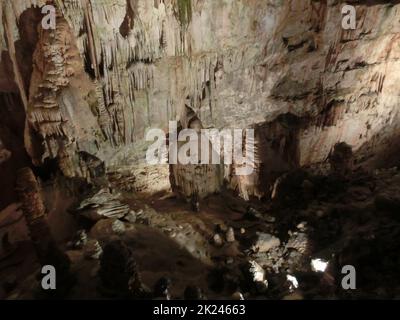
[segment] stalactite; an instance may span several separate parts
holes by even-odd
[[[175,8],[177,17],[183,27],[186,27],[190,22],[192,18],[192,4],[191,0],[177,0],[175,6],[177,7]]]
[[[94,25],[93,20],[91,6],[91,1],[89,0],[84,0],[84,9],[85,21],[85,25],[87,29],[88,41],[90,53],[91,61],[91,66],[95,73],[95,78],[98,79],[99,77],[99,64],[97,58],[97,54],[95,42],[94,35],[92,27]]]
[[[15,17],[13,14],[10,1],[6,4],[5,11],[5,22],[4,24],[8,47],[9,51],[9,55],[12,62],[14,74],[15,81],[19,89],[19,92],[26,112],[28,106],[28,100],[23,81],[22,77],[16,56],[16,51],[14,43],[17,39],[14,37],[15,21]]]
[[[5,31],[4,33],[3,15],[3,4],[1,1],[0,6],[0,52],[4,52],[3,51],[7,46],[6,41],[4,37]],[[2,56],[0,53],[0,61],[1,63]]]
[[[69,43],[65,42],[69,30],[67,24],[62,19],[62,17],[58,16],[58,24],[56,29],[43,32],[40,39],[40,45],[35,52],[34,59],[37,66],[42,66],[44,70],[38,70],[42,78],[41,82],[37,85],[37,89],[32,92],[32,97],[29,102],[29,112],[31,121],[37,129],[43,138],[52,137],[66,137],[68,132],[64,125],[64,121],[57,100],[58,95],[61,89],[69,85],[69,78],[73,75],[74,71],[70,65],[70,61],[73,57],[70,52],[71,47]],[[57,150],[49,150],[52,155],[57,154]],[[45,66],[42,64],[45,60]]]
[[[54,0],[57,6],[57,30],[41,32],[34,65],[40,69],[34,72],[34,83],[31,87],[28,105],[28,117],[34,129],[40,133],[46,150],[40,160],[48,156],[60,158],[66,172],[70,171],[68,162],[82,146],[102,152],[99,143],[105,146],[117,149],[143,140],[144,132],[151,126],[166,127],[169,120],[180,118],[186,101],[207,127],[219,127],[233,124],[244,128],[249,123],[237,123],[238,114],[230,114],[227,104],[236,103],[236,91],[246,91],[249,96],[259,92],[261,97],[256,103],[245,101],[243,105],[252,111],[256,108],[257,120],[264,121],[263,110],[270,107],[266,101],[269,88],[258,81],[255,70],[264,53],[262,48],[254,44],[254,39],[242,39],[241,30],[224,29],[225,34],[216,33],[210,12],[220,10],[235,17],[241,17],[240,8],[247,10],[240,0],[237,5],[226,3],[222,7],[209,3],[185,0],[145,1],[109,0],[105,2],[93,0]],[[86,130],[77,118],[85,113],[87,100],[95,125]],[[24,9],[44,2],[28,0],[24,3],[18,0],[13,10],[16,21]],[[238,79],[242,74],[252,85],[242,89]],[[90,78],[86,83],[78,84],[85,69]],[[378,90],[382,90],[383,78],[377,82]],[[238,34],[240,38],[238,43],[231,42]],[[71,149],[65,147],[72,145],[72,140],[77,142]],[[78,66],[77,59],[87,62]],[[59,33],[69,33],[68,39]],[[78,87],[82,95],[74,92]],[[208,175],[208,169],[204,169],[204,176]],[[63,38],[62,42],[57,42],[57,38]],[[88,100],[89,92],[94,96]]]
[[[111,117],[108,110],[107,109],[104,101],[103,90],[103,89],[100,83],[96,82],[95,83],[96,97],[98,102],[97,106],[98,116],[98,121],[105,138],[112,143],[114,143],[113,135],[112,122]]]

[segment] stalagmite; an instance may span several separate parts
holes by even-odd
[[[23,168],[18,173],[16,188],[21,206],[37,256],[41,266],[51,265],[55,267],[57,274],[57,289],[56,293],[62,296],[67,293],[72,283],[70,271],[70,260],[58,247],[51,233],[46,217],[46,210],[41,197],[39,186],[33,173],[30,168]]]
[[[151,298],[146,287],[155,287],[155,299],[203,298],[203,294],[214,298],[281,299],[295,293],[297,298],[400,297],[398,246],[400,237],[398,148],[400,133],[399,89],[400,77],[400,2],[387,0],[348,1],[356,10],[356,29],[342,30],[342,1],[285,0],[0,0],[0,179],[2,194],[0,198],[0,245],[0,298],[33,298],[29,288],[36,287],[37,262],[56,266],[58,289],[69,288],[69,264],[80,280],[66,298]],[[340,285],[340,266],[356,265],[360,291],[343,291]],[[209,141],[193,147],[187,140],[199,140],[212,131],[217,133],[220,144]],[[44,5],[56,14],[56,28],[45,28]],[[314,273],[309,262],[318,258],[329,263],[322,272]],[[154,145],[161,142],[156,157],[167,161],[155,164],[149,159]],[[180,148],[182,158],[175,161],[175,144]],[[18,211],[18,198],[22,203],[23,213]],[[361,278],[375,278],[371,285]],[[186,141],[178,136],[187,132]]]
[[[149,297],[149,292],[143,286],[136,262],[133,256],[132,250],[121,241],[120,240],[116,240],[108,243],[104,248],[100,263],[101,267],[99,271],[99,275],[103,285],[102,290],[105,295],[113,297],[117,297],[125,299],[133,299],[131,298],[141,299]]]

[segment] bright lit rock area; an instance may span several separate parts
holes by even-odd
[[[274,299],[400,299],[400,169],[400,3],[383,0],[347,1],[356,11],[355,29],[343,29],[343,1],[333,0],[0,0],[0,299]],[[146,139],[148,129],[156,128],[168,133],[171,120],[178,122],[178,132],[187,129],[252,129],[255,137],[244,136],[243,142],[254,141],[254,161],[251,175],[237,175],[242,164],[150,164],[145,157],[151,142]],[[41,269],[45,265],[54,266],[57,272],[57,290],[43,290]],[[56,28],[44,28],[42,6],[54,7]]]

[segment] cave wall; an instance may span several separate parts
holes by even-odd
[[[383,165],[389,150],[396,152],[397,136],[399,132],[399,119],[397,89],[398,85],[399,51],[398,41],[399,33],[399,5],[394,1],[352,1],[357,10],[357,26],[355,30],[345,30],[339,27],[341,19],[341,3],[337,1],[315,2],[300,1],[291,3],[290,10],[283,21],[282,37],[288,45],[288,52],[284,58],[287,71],[278,82],[274,89],[275,100],[284,108],[300,117],[309,119],[309,123],[300,131],[300,166],[325,160],[334,143],[344,141],[351,145],[359,154],[360,162],[367,162],[373,165]]]
[[[168,120],[182,120],[185,116],[185,104],[190,105],[205,128],[255,128],[257,156],[254,175],[247,177],[237,177],[231,174],[233,168],[223,168],[228,185],[247,198],[252,195],[261,196],[268,192],[268,186],[282,171],[301,166],[307,166],[323,162],[336,142],[345,141],[354,147],[360,164],[381,165],[390,157],[389,150],[395,150],[399,128],[398,98],[397,93],[400,15],[400,6],[392,1],[350,1],[357,8],[357,29],[348,31],[342,29],[341,1],[249,0],[212,1],[208,0],[55,0],[58,14],[56,30],[39,30],[37,43],[32,53],[33,68],[30,76],[19,61],[12,62],[12,57],[25,49],[10,45],[11,38],[17,43],[21,38],[20,17],[31,8],[43,6],[44,1],[20,0],[11,2],[2,0],[0,7],[0,49],[3,57],[0,63],[0,70],[12,69],[21,75],[8,76],[0,75],[0,91],[25,93],[27,118],[25,145],[34,163],[39,166],[46,158],[56,158],[65,176],[91,178],[90,164],[82,154],[89,154],[110,169],[121,166],[139,167],[151,193],[152,181],[169,179],[164,166],[156,170],[144,165],[145,146],[144,137],[147,129],[152,127],[168,130]],[[198,183],[198,189],[213,192],[220,182],[202,178],[194,182],[183,176],[174,179],[173,184],[180,180],[182,190],[193,190],[189,184]],[[20,81],[29,77],[29,85]],[[139,175],[135,182],[142,185]]]

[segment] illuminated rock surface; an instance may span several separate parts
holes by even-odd
[[[26,241],[28,248],[30,239],[18,209],[15,185],[18,169],[31,166],[39,182],[51,229],[60,243],[69,242],[78,229],[87,229],[91,245],[86,256],[97,256],[100,250],[95,241],[117,237],[134,247],[135,258],[145,257],[147,271],[139,265],[144,281],[150,287],[163,276],[171,278],[171,296],[182,296],[187,285],[198,287],[211,297],[245,293],[245,299],[261,293],[258,287],[243,285],[242,268],[250,259],[265,270],[269,285],[265,297],[284,298],[290,288],[275,289],[276,283],[287,282],[286,273],[295,276],[303,293],[300,297],[348,297],[337,291],[337,275],[328,267],[329,280],[319,279],[326,286],[316,293],[310,289],[316,276],[308,274],[311,258],[332,259],[331,254],[336,253],[331,269],[351,260],[368,264],[380,245],[395,252],[398,235],[398,170],[385,169],[373,174],[375,168],[390,168],[399,163],[400,6],[389,1],[351,1],[357,12],[357,29],[346,31],[343,27],[340,1],[281,0],[53,0],[57,15],[55,30],[41,28],[43,0],[0,0],[0,168],[2,196],[0,200],[2,252],[10,253],[8,242]],[[255,129],[255,154],[254,173],[248,176],[234,175],[240,165],[150,165],[145,161],[146,151],[151,142],[145,142],[145,134],[150,127],[167,131],[171,120],[179,121],[181,128]],[[67,251],[74,267],[97,280],[98,260],[84,260],[85,253],[79,249]],[[18,280],[31,275],[34,257],[27,256]],[[389,254],[382,266],[372,264],[374,268],[396,268],[396,258]],[[361,278],[367,297],[380,290]],[[396,297],[396,283],[392,283],[382,296]],[[81,296],[89,296],[96,291],[92,283]],[[113,225],[126,226],[125,232],[114,232]],[[381,228],[385,223],[394,228],[386,234]],[[389,283],[388,278],[381,279],[376,275],[375,282]],[[219,223],[228,226],[224,232],[218,229]],[[373,244],[368,232],[378,238]],[[28,292],[19,286],[21,297]],[[187,283],[195,271],[194,283]]]

